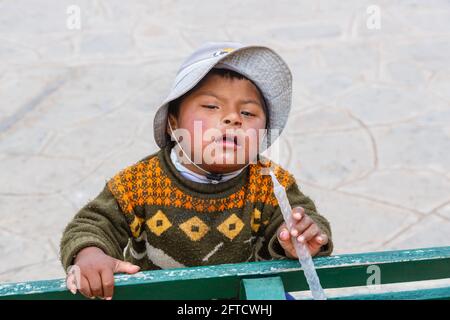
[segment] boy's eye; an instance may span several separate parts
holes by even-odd
[[[210,109],[214,109],[218,107],[214,105],[202,105],[202,107]]]
[[[246,116],[253,116],[255,115],[251,113],[246,111],[244,111],[240,112]]]

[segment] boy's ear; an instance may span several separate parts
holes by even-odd
[[[167,120],[170,125],[172,128],[172,130],[176,130],[178,126],[177,125],[177,121],[176,117],[172,114],[169,114]],[[171,133],[170,128],[168,123],[167,125],[166,128],[166,132],[170,137]]]

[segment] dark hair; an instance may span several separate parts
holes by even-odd
[[[186,93],[180,97],[170,102],[168,109],[168,113],[178,118],[180,105],[183,99],[192,92],[202,85],[209,75],[217,75],[223,78],[234,79],[242,80],[243,79],[247,80],[253,83],[257,89],[262,99],[263,109],[266,116],[266,123],[268,123],[268,113],[266,109],[266,105],[262,94],[257,86],[249,79],[243,75],[239,73],[228,69],[224,69],[212,68],[205,77],[190,90]]]

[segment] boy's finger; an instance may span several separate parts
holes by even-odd
[[[295,255],[295,250],[293,246],[289,232],[287,228],[281,228],[281,229],[278,233],[277,238],[278,236],[278,241],[282,248],[292,256]]]
[[[299,221],[300,220],[301,220],[304,215],[304,209],[301,207],[296,207],[292,209],[292,214],[294,219]]]
[[[290,237],[289,232],[287,228],[282,228],[279,233],[278,236],[279,240],[284,241],[289,241],[290,239]]]
[[[320,233],[320,234],[316,236],[316,240],[319,244],[324,245],[326,245],[328,242],[328,236],[324,233]]]
[[[81,286],[79,290],[82,295],[88,298],[92,298],[92,294],[89,283],[88,279],[84,276],[81,276]]]
[[[88,275],[88,279],[90,286],[91,292],[94,297],[103,297],[102,281],[101,280],[100,274],[97,272],[92,272],[92,273]]]
[[[102,270],[101,274],[101,278],[103,289],[104,298],[107,300],[111,300],[113,296],[114,286],[114,275],[111,269],[107,268],[106,268]]]
[[[140,267],[132,264],[132,263],[127,262],[119,260],[116,260],[115,268],[114,269],[114,273],[123,273],[132,274],[137,273],[140,269]]]
[[[296,237],[303,233],[303,232],[313,224],[313,220],[309,217],[305,215],[303,219],[300,220],[291,230],[291,235],[294,237]]]
[[[319,227],[315,224],[313,224],[305,230],[297,239],[300,242],[307,242],[309,241],[317,235],[320,231]]]

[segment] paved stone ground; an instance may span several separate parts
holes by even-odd
[[[302,190],[315,201],[320,212],[329,218],[333,228],[337,254],[344,253],[450,245],[450,3],[446,1],[262,1],[181,1],[57,0],[2,0],[0,7],[0,282],[53,278],[64,276],[57,259],[59,238],[64,227],[80,207],[99,193],[107,179],[119,170],[156,150],[152,135],[152,121],[155,108],[166,94],[180,63],[195,47],[208,40],[230,40],[259,43],[271,46],[283,56],[291,67],[294,77],[294,104],[288,126],[279,142],[281,163],[295,174]],[[81,30],[68,30],[66,8],[73,3],[81,8]],[[381,29],[368,29],[366,8],[372,4],[378,5],[381,11]]]

